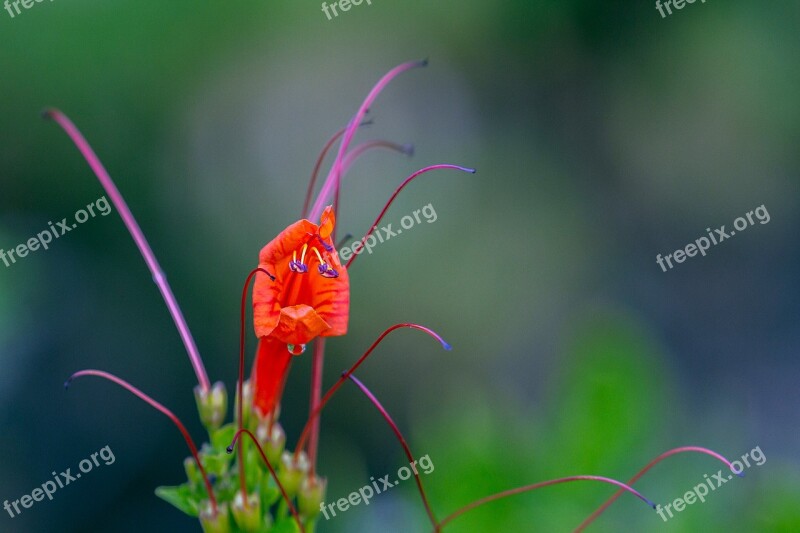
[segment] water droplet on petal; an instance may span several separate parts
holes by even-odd
[[[287,344],[287,348],[289,352],[293,355],[300,355],[304,353],[306,349],[306,345],[304,344]]]

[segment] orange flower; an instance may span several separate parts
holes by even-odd
[[[265,415],[272,413],[281,395],[292,356],[303,353],[306,344],[318,336],[338,336],[346,333],[349,315],[349,277],[339,259],[332,240],[335,217],[332,207],[328,206],[322,213],[319,226],[305,219],[292,223],[260,251],[258,267],[274,274],[275,281],[262,272],[257,273],[253,293],[254,325],[259,344],[253,371],[254,404]]]

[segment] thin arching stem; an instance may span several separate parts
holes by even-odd
[[[431,522],[434,528],[438,527],[438,523],[423,487],[420,476],[415,465],[416,461],[405,439],[397,425],[383,406],[370,390],[358,379],[351,373],[348,377],[367,397],[373,404],[383,417],[394,433],[403,448],[408,459],[414,473],[416,483],[424,506]]]
[[[184,438],[203,478],[204,482],[212,507],[212,512],[215,517],[217,513],[217,504],[211,484],[200,459],[199,454],[194,442],[186,428],[177,416],[164,406],[143,392],[126,381],[110,373],[103,371],[91,369],[76,372],[67,379],[64,385],[68,389],[72,381],[78,377],[87,376],[94,376],[103,378],[112,382],[124,388],[169,418],[179,430]]]
[[[305,533],[305,529],[296,509],[279,479],[274,469],[270,463],[257,438],[247,429],[239,429],[235,435],[232,443],[227,449],[227,453],[232,453],[233,449],[237,442],[241,434],[245,434],[249,436],[252,441],[256,446],[263,460],[270,472],[283,497],[301,532]],[[238,460],[243,462],[243,457],[239,457]]]
[[[363,242],[377,229],[377,225],[382,219],[388,209],[401,191],[416,178],[421,175],[434,170],[443,169],[453,169],[474,174],[475,169],[468,168],[450,164],[439,164],[426,167],[415,172],[405,179],[395,191],[383,208],[365,235],[360,241]],[[346,264],[344,268],[349,268],[352,263],[358,255],[353,255]]]
[[[244,284],[241,298],[240,319],[240,339],[239,362],[239,377],[237,385],[238,390],[237,394],[239,399],[238,403],[237,422],[239,431],[243,428],[243,407],[244,401],[243,391],[245,356],[245,332],[246,306],[247,294],[251,280],[259,272],[263,273],[274,281],[275,277],[266,270],[260,267],[251,271],[248,275]],[[248,506],[246,488],[245,470],[243,457],[242,442],[239,442],[239,460],[240,488],[242,495],[244,508]]]
[[[113,203],[140,252],[164,300],[182,339],[202,391],[207,392],[210,388],[210,383],[200,355],[185,319],[163,271],[138,224],[112,179],[91,147],[79,130],[66,115],[56,109],[48,109],[43,112],[43,116],[51,119],[58,123],[67,134],[84,157]]]
[[[717,459],[725,464],[729,469],[733,470],[732,464],[724,456],[706,448],[694,446],[686,446],[672,449],[661,454],[650,462],[628,481],[627,485],[632,485],[637,481],[653,467],[665,459],[674,455],[687,452],[695,452],[705,454]],[[595,520],[612,504],[617,500],[624,491],[620,490],[613,495],[603,504],[581,523],[575,531],[577,533],[582,531]]]
[[[636,496],[652,508],[655,509],[656,505],[637,491],[622,482],[613,479],[600,476],[586,475],[578,475],[545,481],[512,489],[482,498],[465,506],[443,519],[434,530],[437,533],[442,530],[445,526],[460,516],[482,505],[507,497],[552,485],[577,481],[597,481],[614,485],[620,487],[623,491],[627,491]]]
[[[298,458],[300,452],[303,448],[309,435],[310,429],[313,422],[319,415],[331,398],[347,379],[370,355],[385,337],[393,331],[400,328],[410,328],[419,330],[424,332],[438,341],[446,350],[450,350],[451,346],[439,335],[435,332],[427,327],[411,323],[401,323],[392,326],[383,332],[372,344],[351,368],[342,374],[339,379],[325,394],[317,407],[310,415],[301,433],[295,452],[295,462]]]

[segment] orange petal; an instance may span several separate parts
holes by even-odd
[[[320,217],[319,234],[322,239],[326,239],[330,236],[333,231],[335,224],[335,215],[332,206],[327,206]]]
[[[270,336],[287,344],[306,344],[316,337],[330,329],[329,324],[321,318],[313,308],[307,305],[295,305],[293,306],[283,307],[280,311],[280,317],[277,325],[272,332]]]

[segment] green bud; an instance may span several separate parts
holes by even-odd
[[[285,491],[290,498],[296,495],[304,478],[306,477],[310,468],[310,464],[307,456],[305,452],[300,452],[297,462],[294,461],[294,455],[288,451],[284,451],[281,458],[280,467],[277,473],[279,479]]]
[[[255,533],[260,530],[262,518],[261,513],[260,499],[257,494],[250,494],[247,498],[247,507],[243,506],[244,501],[240,490],[234,498],[231,508],[236,524],[242,531]]]
[[[203,424],[209,432],[215,431],[221,426],[225,419],[227,411],[227,394],[225,386],[222,382],[216,382],[209,391],[202,390],[199,386],[195,387],[194,391],[200,418]]]
[[[231,528],[229,512],[226,504],[219,504],[217,510],[217,515],[213,514],[210,504],[206,502],[199,516],[202,528],[205,533],[231,533]]]
[[[184,466],[187,477],[189,483],[196,486],[204,482],[203,480],[197,464],[193,457],[189,456],[184,461]]]
[[[280,424],[276,422],[272,424],[271,435],[268,435],[269,431],[269,422],[261,421],[256,431],[256,436],[271,464],[277,464],[285,447],[286,440],[286,436],[285,432]]]
[[[300,514],[309,519],[315,518],[320,512],[322,502],[324,501],[326,489],[326,479],[313,476],[307,476],[302,483],[297,497]]]
[[[251,429],[250,422],[252,407],[252,388],[249,380],[245,380],[242,386],[243,395],[245,400],[243,405],[242,416],[243,420],[242,425],[243,428]],[[234,419],[236,422],[239,412],[239,402],[240,400],[238,392],[238,385],[237,389],[234,408]]]

